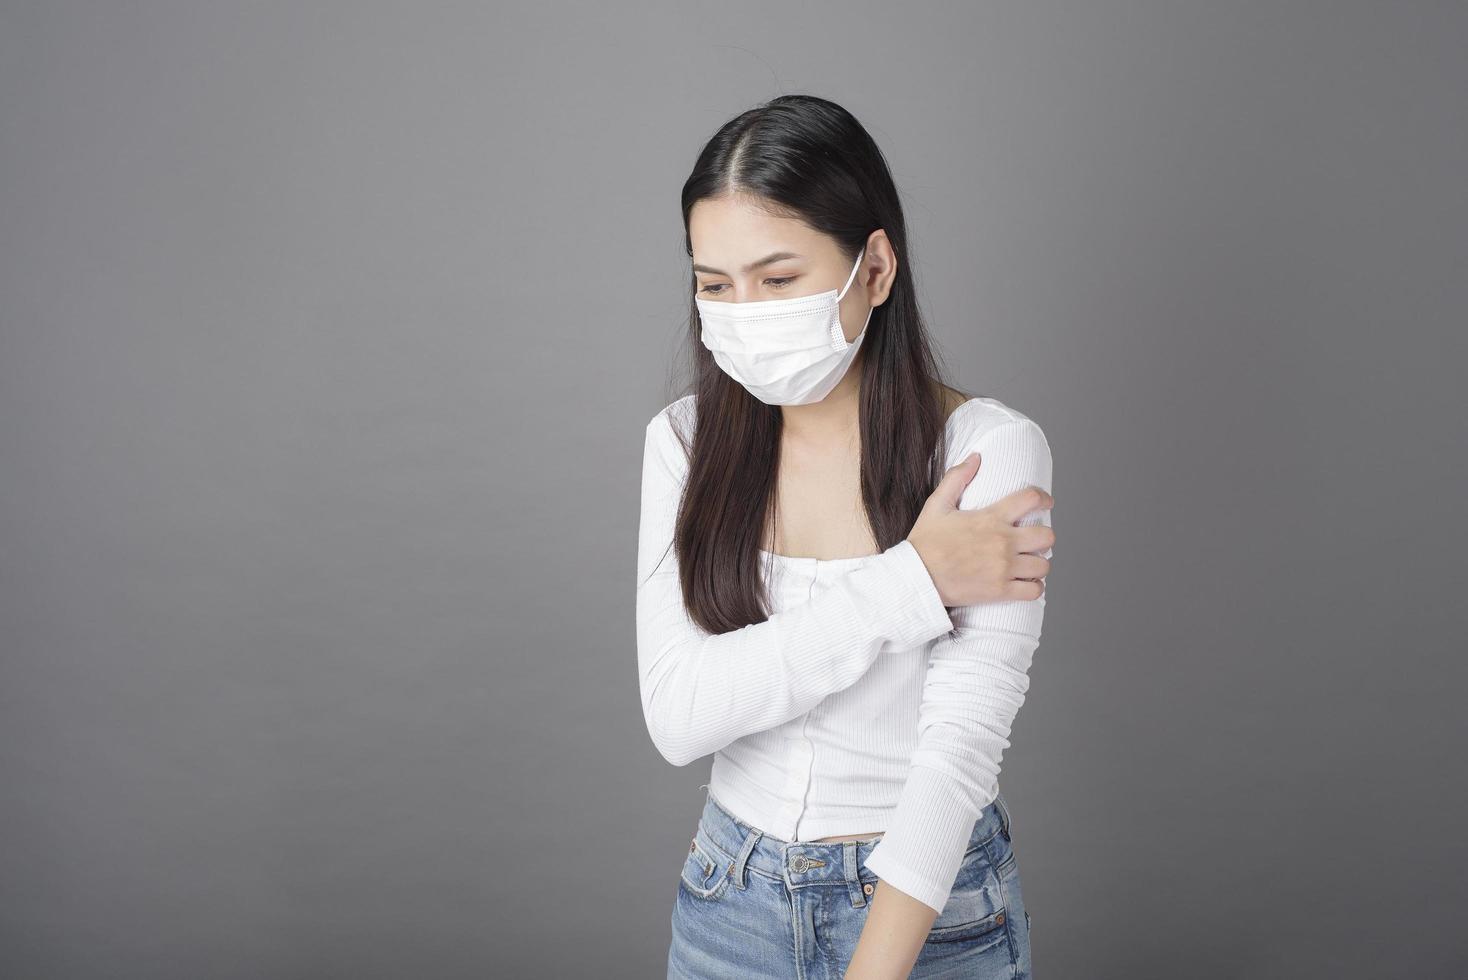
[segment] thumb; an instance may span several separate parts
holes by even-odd
[[[981,454],[976,451],[971,453],[956,465],[948,469],[931,496],[940,500],[949,507],[957,509],[963,493],[981,466]]]

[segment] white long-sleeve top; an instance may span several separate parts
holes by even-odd
[[[677,767],[713,753],[710,791],[734,816],[783,840],[798,841],[866,833],[885,835],[866,862],[878,877],[941,913],[977,817],[998,794],[997,779],[1013,722],[1028,690],[1028,669],[1040,638],[1046,597],[945,608],[921,557],[906,539],[876,555],[827,560],[762,553],[774,611],[766,621],[714,635],[692,623],[682,599],[672,527],[689,466],[672,426],[692,435],[696,402],[690,394],[665,407],[647,424],[642,481],[636,612],[640,690],[646,725],[659,752]],[[960,509],[978,509],[1032,483],[1052,492],[1052,453],[1038,424],[994,398],[980,397],[961,404],[945,423],[946,465],[955,465],[975,449],[983,455],[981,468],[961,496]],[[1051,525],[1049,511],[1036,511],[1019,523]]]

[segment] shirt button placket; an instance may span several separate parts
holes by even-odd
[[[797,726],[795,733],[788,736],[786,797],[789,805],[789,836],[791,840],[799,839],[799,824],[804,812],[811,776],[813,757],[813,745],[806,732],[810,711],[791,723]],[[819,568],[818,559],[808,559],[804,564],[802,580],[806,602],[814,596]]]

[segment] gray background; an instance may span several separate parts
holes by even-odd
[[[1055,452],[1058,544],[1045,634],[1004,769],[1041,977],[1461,977],[1465,952],[1464,482],[1468,224],[1468,9],[1462,3],[1085,3],[590,5],[4,3],[0,22],[0,975],[15,977],[661,977],[677,875],[703,799],[708,763],[668,767],[644,732],[634,672],[633,575],[643,424],[671,398],[688,288],[677,193],[701,143],[731,115],[784,91],[821,93],[851,108],[888,154],[909,210],[920,289],[954,381],[1017,407],[1043,424]]]

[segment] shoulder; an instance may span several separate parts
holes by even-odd
[[[958,405],[947,420],[947,427],[951,438],[972,438],[1006,426],[1029,429],[1042,436],[1044,432],[1031,416],[997,398],[985,396],[971,398]]]
[[[690,436],[696,413],[696,396],[690,393],[670,403],[653,416],[647,425],[648,431],[666,431],[671,435],[675,427]]]
[[[647,422],[644,455],[646,467],[655,467],[668,477],[680,478],[688,463],[686,447],[691,445],[695,415],[696,398],[692,393],[678,399],[663,408]]]
[[[995,397],[973,397],[959,405],[948,418],[946,428],[946,445],[950,465],[955,464],[971,451],[988,449],[1037,457],[1048,461],[1051,455],[1048,440],[1043,429],[1031,416]]]
[[[686,447],[691,444],[696,420],[696,395],[688,394],[672,402],[659,411],[647,424],[647,436],[649,445]]]

